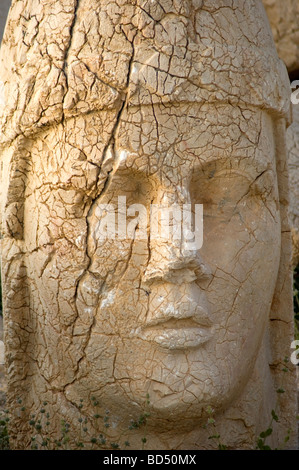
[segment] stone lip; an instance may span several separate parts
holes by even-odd
[[[164,349],[173,350],[184,350],[192,348],[196,348],[204,344],[212,337],[206,328],[193,327],[184,327],[178,328],[154,329],[143,334],[143,338],[150,341],[154,341],[157,344]]]

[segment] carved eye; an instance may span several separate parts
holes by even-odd
[[[213,172],[198,174],[192,181],[190,187],[191,198],[193,203],[200,203],[207,207],[209,207],[221,212],[225,207],[236,205],[241,198],[248,192],[250,185],[250,179],[245,176],[229,170],[224,170],[220,172]]]
[[[105,196],[111,204],[117,204],[118,196],[126,196],[127,205],[136,203],[140,203],[146,205],[150,203],[151,197],[153,190],[153,185],[152,181],[148,178],[144,174],[129,170],[123,170],[125,171],[120,171],[116,174],[113,177],[110,184]]]
[[[255,211],[259,209],[259,201],[275,199],[275,193],[277,196],[277,186],[275,180],[275,173],[271,170],[265,170],[254,181],[250,175],[243,171],[227,168],[217,168],[214,163],[214,167],[209,164],[203,171],[199,171],[193,176],[190,187],[190,191],[193,204],[198,203],[203,204],[204,219],[219,221],[230,220],[233,215],[243,210]]]

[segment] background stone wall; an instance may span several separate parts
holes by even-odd
[[[298,0],[263,0],[264,5],[269,19],[279,56],[284,60],[290,73],[298,71],[299,67],[299,4]]]
[[[291,82],[299,79],[299,4],[298,0],[263,0],[263,1],[270,23],[279,56],[285,63],[288,69]],[[296,266],[299,262],[299,212],[298,208],[299,186],[299,104],[293,106],[293,123],[289,128],[287,134],[287,145],[289,153],[290,196],[290,222],[292,227],[293,245],[293,265]]]

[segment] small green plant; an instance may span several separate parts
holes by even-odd
[[[9,450],[9,435],[8,431],[9,415],[9,411],[7,410],[0,411],[0,450]]]
[[[91,397],[91,405],[94,412],[92,418],[87,418],[83,413],[84,402],[82,398],[78,407],[80,415],[78,419],[78,425],[69,423],[65,420],[61,420],[60,434],[59,438],[55,440],[51,439],[51,418],[47,402],[43,402],[38,412],[29,416],[28,424],[31,431],[31,442],[30,446],[31,450],[69,450],[84,449],[88,450],[105,449],[122,449],[130,447],[130,443],[127,435],[122,439],[117,442],[113,441],[109,438],[108,431],[110,427],[110,413],[108,409],[103,413],[100,412],[100,403],[95,397]],[[149,395],[146,395],[145,411],[141,414],[137,420],[132,420],[124,434],[134,430],[144,428],[144,434],[141,439],[141,447],[144,449],[147,439],[146,435],[147,423],[150,414],[147,410],[150,403]],[[8,450],[10,441],[9,430],[10,414],[8,410],[0,411],[0,450]],[[21,399],[17,399],[16,409],[19,416],[26,411]]]
[[[129,424],[129,429],[131,430],[140,428],[144,426],[145,430],[144,435],[141,439],[142,445],[142,450],[146,449],[145,448],[145,445],[147,441],[146,433],[147,431],[147,420],[150,416],[150,414],[148,410],[148,408],[150,404],[150,398],[148,393],[146,396],[146,403],[145,410],[140,416],[137,422],[132,420],[130,426]]]
[[[279,396],[285,393],[284,387],[279,387],[276,391],[277,395],[277,399],[275,409],[271,409],[271,416],[269,424],[266,430],[260,433],[256,443],[256,450],[273,450],[267,442],[268,438],[273,434],[274,427],[274,423],[279,423],[279,418],[277,412],[279,401]],[[208,417],[207,423],[203,426],[206,430],[212,427],[213,432],[207,439],[215,441],[219,450],[227,450],[227,446],[223,443],[220,435],[216,428],[215,412],[210,405],[206,410]],[[289,429],[279,450],[283,449],[290,439],[291,435],[291,430]],[[285,356],[283,363],[282,372],[287,373],[289,372],[288,364],[289,362],[289,358]],[[278,451],[278,448],[274,449]],[[299,419],[299,416],[296,417]]]
[[[218,450],[227,450],[227,446],[221,441],[221,437],[216,428],[216,422],[214,414],[215,413],[214,409],[210,406],[208,406],[207,411],[206,409],[208,416],[207,424],[203,426],[206,429],[210,427],[212,427],[213,433],[207,438],[216,442]]]
[[[271,409],[271,417],[269,425],[265,431],[261,432],[257,440],[257,444],[256,449],[259,450],[274,450],[266,442],[268,438],[272,435],[273,431],[273,426],[275,422],[279,424],[279,418],[277,414],[277,410],[279,401],[277,398],[275,409]],[[285,357],[283,367],[281,372],[288,373],[289,369],[287,365],[289,361],[289,357]],[[280,450],[286,445],[290,438],[291,434],[291,430],[289,429],[286,436],[285,436],[283,444],[280,448]],[[285,393],[284,387],[279,387],[276,391],[278,396]],[[279,450],[276,447],[275,450]]]

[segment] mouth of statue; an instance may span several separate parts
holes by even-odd
[[[147,321],[143,327],[138,332],[138,336],[147,341],[155,343],[163,349],[172,350],[182,350],[198,348],[208,342],[212,336],[212,323],[207,313],[199,305],[194,312],[182,313],[178,310],[171,314],[164,314],[161,310],[156,313],[155,317]]]
[[[143,334],[143,338],[149,341],[153,341],[161,347],[165,349],[174,350],[184,350],[192,348],[196,348],[206,343],[211,337],[211,333],[208,328],[196,327],[188,327],[183,325],[178,325],[174,328],[169,327],[159,328],[154,328],[148,331]]]

